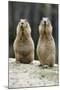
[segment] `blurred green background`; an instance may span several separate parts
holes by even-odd
[[[9,20],[9,57],[15,57],[14,54],[13,46],[14,40],[16,36],[16,28],[18,23],[21,18],[26,18],[30,24],[32,30],[31,34],[35,45],[35,59],[37,60],[38,59],[36,53],[36,49],[39,36],[38,30],[38,26],[42,18],[43,17],[47,17],[51,20],[53,27],[53,35],[56,45],[56,52],[57,50],[56,57],[56,63],[58,63],[58,5],[56,4],[49,4],[35,3],[22,2],[10,1],[8,3],[8,10],[9,14],[8,12]]]

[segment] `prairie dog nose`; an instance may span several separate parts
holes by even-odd
[[[44,17],[42,20],[44,24],[46,24],[48,19],[49,18]]]
[[[46,24],[46,21],[44,21],[44,24]]]
[[[21,22],[22,25],[25,23]]]

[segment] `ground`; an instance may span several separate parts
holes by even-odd
[[[56,87],[59,83],[59,78],[58,65],[55,64],[53,68],[45,68],[39,67],[39,63],[40,65],[39,61],[34,60],[33,63],[29,64],[19,64],[21,63],[17,64],[15,61],[15,59],[11,58],[9,58],[9,88],[16,88],[27,87],[31,87],[46,86],[55,86],[56,84]]]

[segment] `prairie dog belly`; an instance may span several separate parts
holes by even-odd
[[[34,46],[33,42],[28,41],[26,42],[18,42],[20,43],[14,42],[18,44],[15,44],[15,50],[18,54],[19,53],[23,55],[26,55],[30,53],[30,51],[31,53],[33,49],[34,51]],[[17,40],[16,39],[16,41],[17,41]]]
[[[32,52],[33,48],[34,47],[30,47],[32,46],[30,45],[22,44],[24,45],[20,45],[19,48],[19,52],[23,55],[27,55]]]

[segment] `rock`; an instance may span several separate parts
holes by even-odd
[[[9,58],[9,88],[17,88],[26,87],[30,87],[45,86],[50,86],[54,85],[54,86],[59,84],[59,74],[58,65],[56,64],[55,63],[54,67],[50,68],[49,67],[47,68],[43,68],[38,66],[40,65],[39,61],[34,60],[31,64],[24,64],[20,63],[18,64],[16,63],[14,58]]]

